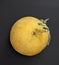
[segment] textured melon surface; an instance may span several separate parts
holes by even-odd
[[[21,54],[29,56],[32,56],[37,54],[41,52],[48,44],[50,33],[48,28],[46,24],[40,20],[34,17],[27,16],[29,17],[24,17],[15,22],[15,23],[12,27],[10,33],[10,38],[11,44],[15,50]]]

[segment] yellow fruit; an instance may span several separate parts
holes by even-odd
[[[48,44],[50,37],[50,33],[49,29],[46,24],[45,22],[47,21],[36,19],[38,18],[27,16],[29,17],[24,17],[22,18],[17,21],[16,22],[12,27],[11,30],[10,34],[10,38],[11,44],[15,50],[21,54],[28,56],[32,56],[37,54],[41,52]]]

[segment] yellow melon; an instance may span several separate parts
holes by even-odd
[[[46,22],[46,20],[44,21],[45,20],[40,20],[34,17],[28,16],[26,17],[24,17],[15,22],[15,23],[12,27],[10,33],[10,41],[13,48],[19,53],[23,55],[30,56],[31,56],[35,55],[39,53],[48,45],[50,38],[50,32],[48,27],[45,22]]]

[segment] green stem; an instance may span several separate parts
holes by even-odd
[[[44,20],[42,18],[41,20],[42,22],[46,24],[46,22],[50,19],[48,18]]]

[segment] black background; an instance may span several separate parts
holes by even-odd
[[[59,0],[0,0],[0,65],[59,65]],[[35,56],[31,57],[27,57],[17,53],[17,52],[14,51],[10,44],[9,38],[9,34],[11,26],[15,23],[15,21],[22,17],[23,17],[25,16],[33,16],[40,19],[43,18],[43,19],[50,18],[50,19],[47,23],[48,27],[49,26],[51,33],[51,41],[49,46],[47,47],[46,48],[43,52]]]

